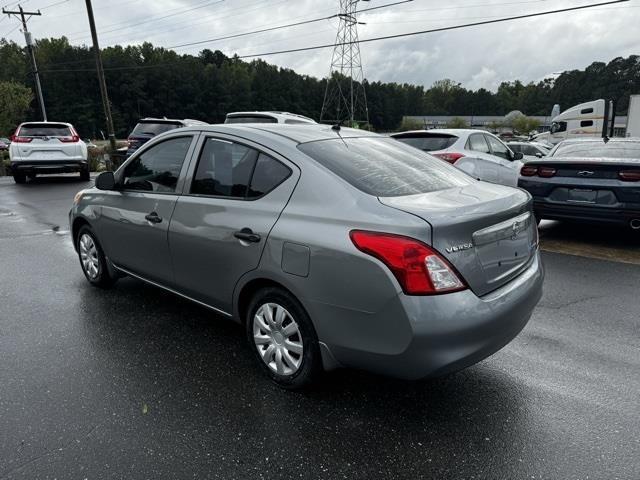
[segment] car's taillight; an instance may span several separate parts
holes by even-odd
[[[80,139],[78,135],[71,135],[73,136],[58,137],[58,139],[60,142],[69,143],[74,143],[79,141]]]
[[[28,143],[32,141],[34,139],[31,137],[26,137],[14,136],[12,140],[15,143]]]
[[[555,168],[542,166],[538,168],[538,175],[541,177],[545,178],[549,178],[555,176],[556,172],[557,172]]]
[[[534,166],[526,166],[526,165],[521,168],[520,174],[523,176],[535,176],[538,172],[538,167]]]
[[[628,170],[624,171],[623,169],[623,171],[619,171],[618,176],[621,180],[626,181],[632,181],[630,182],[640,181],[640,171],[638,170]]]
[[[451,152],[452,153],[437,153],[432,155],[436,157],[446,161],[452,164],[454,164],[456,161],[465,156],[464,154]]]
[[[350,233],[350,237],[356,248],[382,261],[393,273],[405,293],[411,295],[431,295],[458,291],[466,288],[465,284],[445,259],[432,248],[417,240],[403,236],[385,233],[355,230]]]

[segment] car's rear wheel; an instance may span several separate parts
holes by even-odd
[[[310,383],[321,370],[322,366],[317,337],[309,316],[296,298],[284,289],[276,288],[264,288],[254,296],[247,311],[246,323],[248,340],[261,367],[270,378],[281,387],[289,389],[298,389]]]
[[[115,277],[111,276],[102,248],[94,233],[88,225],[84,225],[80,229],[77,236],[76,244],[80,262],[84,275],[91,284],[98,287],[105,288],[110,287],[116,281]]]
[[[88,166],[83,168],[80,171],[80,179],[83,181],[89,181],[90,179],[90,171]]]
[[[25,174],[22,174],[18,173],[13,175],[14,180],[16,184],[23,184],[26,182],[26,178]]]

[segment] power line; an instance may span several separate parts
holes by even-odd
[[[615,4],[626,3],[630,0],[613,0],[604,2],[533,13],[463,24],[405,33],[362,39],[357,42],[362,43],[366,43],[392,39],[448,31],[517,20],[582,10],[590,9]],[[332,48],[337,45],[332,43],[306,47],[252,54],[241,55],[236,58],[243,59],[314,50]],[[118,70],[130,70],[156,68],[169,64],[173,64],[178,62],[164,62],[152,65],[142,65],[104,68],[109,71]],[[58,69],[54,70],[45,70],[48,72],[71,72],[94,71],[90,69]]]
[[[200,41],[186,43],[168,47],[166,48],[173,49],[180,48],[208,43],[212,43],[223,40],[267,32],[287,28],[328,20],[339,17],[339,14],[334,14],[332,15],[318,18],[282,25],[246,32],[219,37]],[[396,2],[375,7],[373,7],[356,11],[355,13],[359,13],[411,2],[414,0],[402,0]]]
[[[258,2],[240,7],[227,10],[229,12],[241,10],[241,12],[230,15],[221,16],[218,14],[205,15],[199,18],[202,21],[195,22],[191,19],[173,23],[173,25],[180,25],[185,24],[187,25],[175,28],[164,29],[159,33],[156,28],[156,33],[143,32],[150,36],[157,36],[180,30],[191,29],[198,25],[210,23],[208,18],[215,17],[215,20],[222,20],[239,16],[245,16],[249,13],[267,7],[273,8],[276,5],[290,2],[287,0],[282,0],[275,2],[270,2],[269,5],[264,5],[264,0]],[[114,36],[108,35],[106,36],[112,39],[123,37],[123,34],[117,34]],[[256,5],[263,5],[252,9],[247,9],[247,7],[255,6]]]
[[[125,25],[120,27],[108,30],[101,31],[101,34],[106,34],[131,28],[135,28],[142,24],[154,22],[179,15],[185,14],[198,9],[204,8],[213,4],[218,4],[223,2],[226,0],[208,0],[186,9],[182,9],[178,11],[158,17],[147,18],[142,20],[130,20],[123,22],[119,22],[112,24],[106,26]],[[74,37],[77,38],[85,38],[85,36],[81,37]],[[83,32],[73,32],[76,33],[85,33]]]
[[[507,17],[491,20],[451,26],[413,32],[376,37],[359,40],[359,43],[365,43],[412,36],[447,31],[510,21],[555,14],[587,9],[602,6],[627,2],[630,0],[612,0],[606,2],[546,11],[529,14]],[[277,51],[238,56],[241,59],[275,55],[336,47],[335,43]]]

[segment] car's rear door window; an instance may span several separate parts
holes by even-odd
[[[450,135],[428,134],[430,135],[410,136],[403,136],[395,137],[398,141],[427,152],[442,150],[447,149],[455,143],[458,137]]]
[[[196,169],[190,192],[196,195],[201,195],[242,199],[255,199],[267,194],[291,175],[291,170],[287,166],[267,155],[249,146],[226,140],[214,138],[207,138],[201,152]]]
[[[467,149],[478,152],[485,153],[490,153],[490,149],[484,135],[480,133],[470,135],[467,144]]]
[[[63,137],[72,136],[73,133],[68,125],[51,123],[31,123],[22,125],[19,130],[18,136],[23,137]]]
[[[258,159],[251,181],[247,197],[254,198],[260,197],[268,193],[290,176],[291,170],[280,162],[262,153],[261,153]]]
[[[212,138],[207,138],[199,158],[198,164],[191,188],[191,194],[242,198],[246,196],[248,187],[259,153],[255,149],[230,141]]]
[[[135,190],[165,193],[171,193],[175,191],[180,173],[192,140],[192,136],[185,136],[164,141],[151,147],[138,156],[125,166],[122,181],[125,190]]]
[[[390,138],[370,137],[325,140],[300,144],[298,149],[361,191],[376,196],[400,196],[424,193],[471,184],[473,179],[454,167],[421,151]]]

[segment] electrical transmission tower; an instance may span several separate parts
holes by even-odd
[[[41,14],[39,10],[36,12],[25,12],[19,4],[19,11],[9,11],[2,8],[2,13],[10,16],[13,15],[20,18],[22,25],[28,52],[31,60],[33,74],[35,79],[35,83],[38,101],[44,121],[47,121],[47,117],[39,74],[35,57],[31,33],[28,31],[27,24],[28,19],[32,16],[40,16]]]
[[[368,110],[364,85],[364,79],[357,28],[358,22],[356,16],[359,0],[340,0],[339,26],[332,56],[330,69],[321,112],[320,121],[326,123],[339,123],[346,124],[350,127],[368,123]]]

